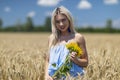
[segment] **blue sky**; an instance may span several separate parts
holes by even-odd
[[[19,21],[19,23],[24,24],[26,21],[26,17],[28,16],[32,17],[35,26],[36,25],[43,25],[45,20],[46,16],[50,16],[52,12],[54,9],[55,8],[62,5],[69,9],[73,16],[75,25],[79,26],[83,26],[85,27],[89,25],[96,27],[97,26],[105,26],[106,20],[108,19],[112,19],[114,28],[120,28],[120,0],[0,0],[0,17],[3,21],[3,26],[16,25]]]

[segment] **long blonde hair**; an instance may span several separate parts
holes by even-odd
[[[56,7],[52,14],[51,22],[52,26],[52,37],[51,35],[52,38],[50,42],[49,43],[49,49],[51,46],[55,46],[57,43],[60,36],[60,32],[61,31],[57,30],[55,23],[55,16],[59,14],[62,14],[66,16],[69,21],[69,27],[70,33],[74,33],[73,34],[76,32],[74,28],[73,19],[70,12],[69,11],[69,10],[62,6],[61,6],[57,8]]]

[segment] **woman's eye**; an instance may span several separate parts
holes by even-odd
[[[54,21],[58,24],[61,22],[65,22],[66,20],[67,19],[63,19],[59,20]]]
[[[62,19],[62,22],[65,22],[66,20],[67,19]]]
[[[56,23],[59,23],[59,21],[56,21]]]

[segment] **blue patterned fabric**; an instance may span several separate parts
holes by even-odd
[[[49,75],[52,76],[59,67],[65,62],[65,57],[66,59],[67,54],[69,54],[69,50],[65,47],[65,44],[59,44],[53,47],[51,47],[50,52],[50,56],[48,70]],[[83,68],[79,66],[74,63],[72,63],[72,67],[70,71],[70,74],[73,78],[74,77],[78,76],[78,72],[81,76],[82,75],[84,74],[84,72]],[[55,67],[51,64],[56,64],[56,66]]]

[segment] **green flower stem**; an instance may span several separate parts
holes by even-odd
[[[60,71],[63,69],[64,69],[65,65],[66,67],[69,62],[70,64],[69,54],[68,54],[65,60],[65,63],[60,67],[58,69],[54,74],[52,77],[53,78],[55,78],[57,76],[62,76]],[[64,71],[64,73],[65,73],[65,72]]]

